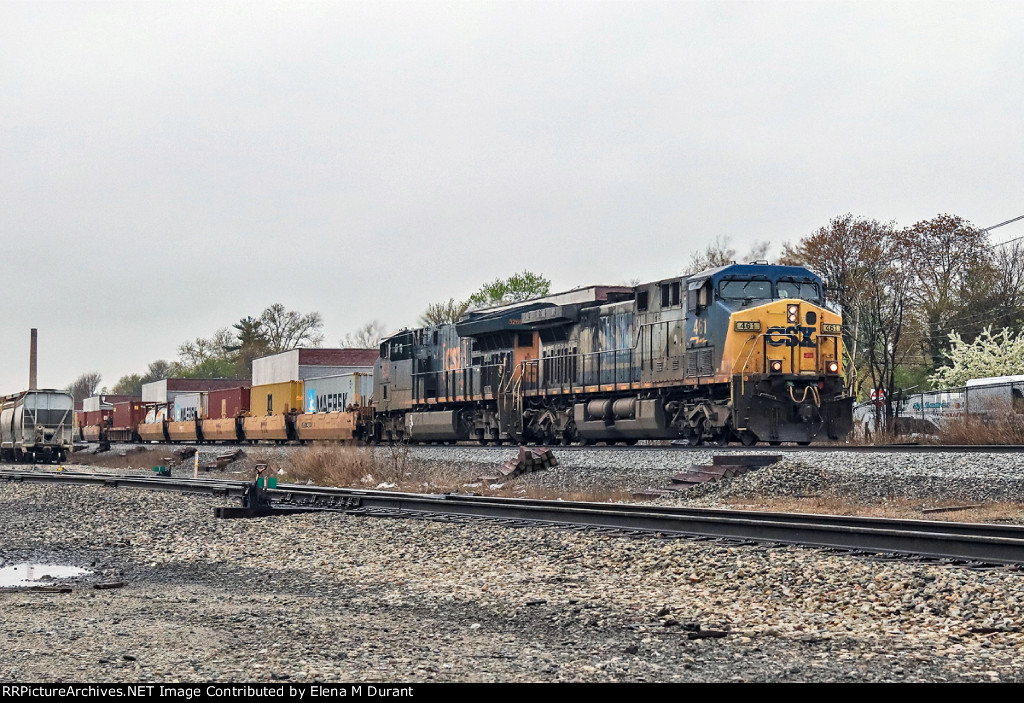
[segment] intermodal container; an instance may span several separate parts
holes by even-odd
[[[173,419],[176,422],[187,422],[204,416],[205,402],[206,394],[198,392],[191,392],[176,394],[173,401],[174,408]]]
[[[116,429],[125,429],[134,428],[146,421],[146,408],[142,404],[140,400],[136,399],[137,400],[114,403],[112,427]]]
[[[252,386],[250,395],[251,405],[250,414],[254,417],[269,416],[300,412],[302,408],[303,386],[302,382],[291,382],[268,384],[260,386]]]
[[[234,418],[250,411],[251,388],[244,387],[210,391],[207,400],[207,418],[214,419],[221,419]]]
[[[304,384],[304,396],[303,413],[342,412],[354,406],[369,406],[373,390],[373,373],[349,373],[337,375],[305,379]]]

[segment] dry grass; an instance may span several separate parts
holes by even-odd
[[[1005,413],[993,418],[967,417],[962,422],[950,423],[941,429],[935,443],[942,444],[985,445],[1024,445],[1024,415]]]
[[[314,446],[301,449],[292,453],[284,466],[285,480],[300,483],[311,482],[318,485],[339,487],[387,484],[399,484],[405,481],[409,471],[408,446],[394,445],[385,452],[376,452],[368,448],[345,446]]]
[[[382,487],[411,492],[458,493],[506,497],[604,502],[630,500],[632,493],[623,489],[603,489],[569,491],[531,485],[527,481],[514,479],[491,483],[478,478],[494,469],[410,459],[408,446],[395,444],[379,448],[336,446],[314,446],[294,452],[284,466],[284,481],[339,487]]]
[[[816,497],[786,498],[767,498],[752,504],[749,499],[727,499],[722,502],[731,508],[775,512],[784,512],[895,518],[958,522],[979,522],[1024,523],[1024,503],[988,503],[962,510],[933,513],[922,513],[923,508],[950,508],[976,505],[964,501],[958,502],[941,501],[924,504],[918,501],[895,499],[889,501],[884,505],[869,505],[852,503],[835,498]]]
[[[842,442],[818,442],[814,444],[869,446],[915,443],[942,445],[1024,445],[1024,415],[1008,411],[987,417],[967,416],[958,421],[949,423],[940,429],[937,435],[922,435],[898,434],[884,431],[874,432],[869,436],[855,430]]]
[[[99,454],[83,453],[74,453],[70,455],[66,463],[107,468],[138,468],[151,469],[155,466],[173,464],[177,462],[173,458],[168,461],[174,448],[170,447],[151,448],[138,446],[122,452],[112,451],[104,452]]]

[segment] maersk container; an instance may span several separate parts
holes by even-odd
[[[351,407],[368,406],[373,392],[373,373],[348,373],[308,379],[304,380],[303,406],[301,410],[305,413],[320,413],[345,411]]]
[[[184,422],[194,420],[205,416],[205,403],[206,393],[193,392],[191,393],[182,393],[175,395],[173,402],[173,421],[178,422]]]
[[[303,405],[303,386],[301,382],[286,382],[252,387],[250,395],[251,405],[250,414],[254,417],[260,417],[287,414],[293,412],[300,412]]]
[[[212,419],[231,419],[245,414],[250,411],[250,403],[251,391],[250,387],[243,386],[235,388],[210,391],[207,400],[207,413],[205,417]]]

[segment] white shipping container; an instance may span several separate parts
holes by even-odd
[[[333,376],[356,372],[371,372],[376,359],[377,349],[295,349],[253,360],[252,381],[253,386],[292,382],[300,382],[308,378]]]
[[[337,412],[346,410],[351,406],[366,406],[370,404],[373,390],[373,373],[357,372],[304,379],[303,412],[310,413]]]
[[[164,403],[168,402],[167,393],[167,379],[147,383],[142,385],[142,402],[148,402]]]
[[[174,420],[180,422],[192,420],[199,418],[205,417],[205,405],[206,393],[192,392],[189,393],[181,392],[175,394],[173,399],[174,409]]]

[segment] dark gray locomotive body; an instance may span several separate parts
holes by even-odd
[[[844,386],[840,315],[825,304],[820,279],[804,268],[760,265],[731,265],[697,274],[631,287],[593,287],[471,313],[454,325],[403,331],[383,341],[374,379],[374,422],[368,434],[372,440],[449,441],[473,440],[556,443],[633,442],[642,439],[685,439],[692,443],[811,441],[822,435],[838,439],[851,429],[852,398]]]

